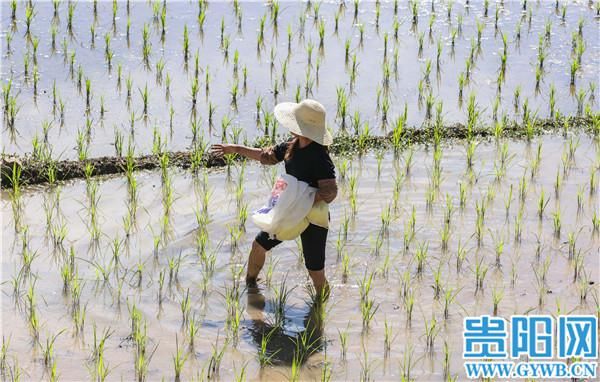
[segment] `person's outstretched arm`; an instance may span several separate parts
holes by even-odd
[[[273,147],[265,148],[255,148],[234,144],[214,144],[211,149],[212,153],[218,157],[221,157],[225,154],[238,154],[250,159],[259,161],[263,164],[277,164],[279,161],[274,152]]]

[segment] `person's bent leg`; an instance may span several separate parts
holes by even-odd
[[[306,230],[302,233],[301,238],[305,264],[314,286],[317,298],[321,300],[326,299],[329,295],[329,285],[325,275],[324,267],[325,263],[326,240],[327,240],[328,229],[311,224],[310,223]]]
[[[324,269],[318,271],[314,271],[308,270],[309,275],[311,278],[314,288],[315,286],[316,297],[321,300],[328,299],[330,290],[329,284],[326,278]]]
[[[252,245],[248,260],[248,264],[246,278],[246,284],[250,287],[256,287],[258,274],[259,274],[265,262],[266,252],[280,243],[280,240],[269,239],[268,233],[261,231],[256,237],[252,244]]]
[[[266,251],[255,239],[252,244],[252,246],[248,260],[248,264],[246,277],[246,281],[247,285],[251,287],[255,287],[258,275],[264,264]]]

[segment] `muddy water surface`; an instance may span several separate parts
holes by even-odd
[[[114,155],[117,133],[121,134],[126,149],[129,135],[137,153],[151,153],[156,136],[171,151],[188,149],[193,142],[192,120],[198,127],[196,137],[209,141],[253,139],[273,130],[266,118],[276,103],[308,97],[321,101],[328,110],[328,123],[334,132],[342,128],[338,90],[343,90],[347,97],[346,127],[352,131],[350,117],[359,112],[361,130],[368,121],[372,134],[384,134],[391,128],[382,123],[383,109],[387,107],[387,122],[393,121],[407,107],[409,125],[421,126],[426,113],[425,100],[429,94],[435,102],[443,101],[445,122],[466,122],[466,100],[473,91],[483,121],[491,122],[494,99],[498,96],[498,115],[518,119],[525,102],[538,117],[550,117],[550,87],[555,87],[555,111],[571,115],[587,104],[597,112],[599,54],[598,16],[588,1],[568,2],[563,22],[561,6],[556,11],[554,1],[529,1],[527,11],[522,11],[522,1],[490,2],[486,17],[483,2],[433,2],[419,2],[417,24],[413,25],[410,2],[399,1],[396,16],[393,2],[372,2],[360,2],[355,19],[353,3],[315,2],[284,1],[279,4],[277,23],[273,22],[271,6],[260,2],[240,1],[237,13],[230,2],[207,2],[202,31],[198,22],[199,9],[196,2],[166,1],[165,34],[161,26],[162,2],[131,1],[128,10],[124,1],[118,1],[113,24],[113,2],[99,1],[95,16],[92,2],[79,2],[74,6],[71,33],[67,30],[68,2],[61,2],[55,18],[52,2],[36,2],[30,35],[26,35],[25,3],[18,3],[15,23],[11,19],[10,2],[2,2],[1,30],[3,58],[0,73],[4,85],[12,78],[12,93],[19,108],[13,133],[4,135],[3,152],[20,154],[31,153],[35,136],[40,144],[46,134],[54,159],[79,158],[77,135],[86,136],[87,156]],[[579,21],[585,47],[574,87],[570,87],[570,66],[575,56],[571,39],[579,33]],[[466,82],[461,103],[458,90],[458,75],[466,72],[466,63],[478,38],[477,23],[482,26],[480,47],[474,51],[470,80]],[[507,46],[507,66],[501,93],[496,91],[505,34]],[[544,64],[538,90],[535,83],[540,37],[543,41]],[[195,54],[198,53],[198,97],[193,108],[191,83],[195,76]],[[183,53],[184,25],[189,31],[189,60],[186,67]],[[148,32],[149,60],[145,64],[142,53],[144,26]],[[390,66],[389,91],[384,91],[384,61]],[[141,92],[148,87],[148,109],[145,116]],[[90,110],[86,105],[86,78],[91,84]],[[264,45],[258,44],[260,25],[264,17]],[[256,101],[262,99],[260,123],[256,123]],[[110,69],[106,57],[106,37],[113,57]],[[356,77],[351,86],[351,68],[356,55]],[[34,65],[38,73],[37,96],[33,87]],[[57,106],[53,113],[53,85],[56,84]],[[324,23],[323,43],[320,47],[319,24]],[[51,42],[51,27],[56,27],[55,47]],[[6,35],[12,35],[11,50],[7,50]],[[32,39],[39,39],[35,60]],[[236,106],[230,102],[237,83]],[[131,99],[127,95],[127,79],[131,81]],[[51,123],[48,132],[43,132],[43,122]],[[95,25],[94,45],[89,27]],[[457,32],[453,48],[451,42],[452,30]],[[428,60],[431,65],[427,81],[425,74]],[[60,101],[66,105],[61,119]],[[438,42],[441,48],[439,64],[437,58]],[[515,109],[514,93],[520,91]],[[292,35],[288,50],[288,26]],[[167,96],[167,74],[171,80]],[[347,63],[345,44],[349,43]],[[396,39],[394,23],[399,25]],[[424,43],[419,53],[419,38]],[[26,76],[24,60],[29,63]],[[497,28],[494,18],[498,7]],[[78,86],[80,67],[82,84]],[[580,103],[576,96],[583,91]]]
[[[284,242],[269,254],[267,264],[274,263],[269,286],[265,269],[259,291],[239,295],[240,325],[234,332],[228,324],[227,291],[243,274],[244,263],[256,228],[249,221],[237,240],[232,240],[239,226],[237,188],[242,167],[196,175],[175,170],[170,174],[175,198],[166,231],[161,172],[135,173],[140,192],[135,226],[128,236],[125,231],[128,201],[127,181],[122,177],[72,182],[52,188],[34,188],[23,191],[19,232],[15,233],[15,218],[7,192],[2,194],[3,231],[2,236],[2,333],[9,340],[8,365],[18,365],[25,380],[48,379],[41,346],[36,343],[28,318],[27,290],[33,287],[40,325],[39,343],[59,333],[54,350],[57,369],[62,380],[84,380],[93,375],[93,327],[99,333],[110,328],[104,356],[112,380],[135,378],[130,316],[134,305],[147,325],[147,348],[155,351],[148,365],[147,380],[172,379],[176,343],[189,354],[182,373],[184,380],[207,377],[212,350],[225,348],[219,372],[221,380],[230,380],[245,367],[246,378],[253,380],[288,379],[297,339],[311,339],[310,353],[300,371],[301,379],[320,379],[323,366],[331,367],[333,380],[355,380],[365,373],[375,380],[397,380],[405,369],[417,380],[435,381],[444,378],[444,343],[450,351],[449,375],[463,379],[461,330],[463,316],[493,313],[492,294],[502,294],[497,315],[567,312],[593,314],[598,311],[599,235],[593,232],[592,217],[600,212],[597,197],[599,153],[598,143],[586,136],[561,137],[545,136],[533,141],[480,142],[475,151],[472,172],[467,169],[466,149],[462,143],[442,146],[441,182],[428,207],[434,150],[415,145],[407,174],[410,151],[383,154],[379,171],[375,154],[352,160],[342,178],[345,158],[336,158],[340,194],[332,205],[326,269],[334,290],[322,317],[315,313],[306,288],[308,280],[296,241]],[[241,176],[244,191],[240,201],[251,211],[262,204],[275,175],[284,167],[264,167],[248,163]],[[262,335],[270,331],[275,320],[274,291],[285,281],[291,290],[282,327],[271,337],[272,365],[261,369],[257,359]],[[86,309],[83,330],[77,333],[72,315],[73,292],[63,292],[61,273],[71,247],[82,290],[79,304]],[[364,328],[360,307],[360,281],[373,271],[374,277],[370,297],[378,308],[368,329]],[[89,187],[97,180],[99,197],[97,217],[101,233],[98,240],[90,240]],[[189,292],[191,316],[201,324],[192,349],[188,352],[189,332],[183,325],[181,303]],[[205,189],[209,191],[207,238],[203,256],[196,213],[202,214]],[[444,319],[444,297],[434,298],[435,273],[439,268],[441,290],[456,293]],[[448,200],[453,206],[447,250],[440,243]],[[424,334],[433,317],[439,327],[432,351],[427,351]],[[575,249],[582,266],[574,283],[574,260],[570,259],[568,238],[571,233],[576,237]],[[494,168],[500,161],[503,143],[507,145],[506,174],[497,181]],[[476,233],[476,205],[486,205],[480,245]],[[402,292],[407,283],[415,300],[410,322]],[[481,291],[475,291],[476,264],[488,269]],[[407,243],[403,236],[415,207],[415,237]],[[389,232],[381,237],[381,215],[391,205]],[[385,323],[391,326],[393,340],[389,354],[384,351]],[[422,272],[417,272],[416,251],[428,247]],[[350,182],[356,181],[356,214],[352,216]],[[343,359],[339,332],[348,332],[347,354]],[[540,220],[537,205],[542,190],[548,202]],[[61,245],[52,244],[61,226],[67,235]],[[28,270],[24,265],[24,251],[36,254]],[[514,240],[520,210],[522,230],[520,242]],[[531,167],[540,149],[539,169],[531,178]],[[115,239],[119,244],[119,264],[112,262]],[[165,276],[161,305],[158,301],[161,271]],[[560,212],[561,232],[555,233],[553,219]],[[208,273],[206,259],[214,255],[214,273]],[[464,260],[457,270],[458,248],[464,247]],[[503,240],[504,249],[496,265],[496,247]],[[345,215],[349,218],[347,240],[342,237]],[[400,189],[394,209],[393,190],[399,178]],[[460,208],[460,187],[465,187],[465,207]],[[528,183],[523,200],[519,194],[519,183]],[[556,171],[561,177],[561,187],[555,193]],[[170,281],[170,265],[180,264]],[[348,275],[344,275],[344,257],[348,258]],[[538,281],[546,263],[545,282]],[[101,268],[109,269],[105,280]],[[568,159],[570,145],[575,155]]]

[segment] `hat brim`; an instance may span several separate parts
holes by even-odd
[[[296,119],[296,111],[299,107],[299,103],[287,102],[283,102],[276,105],[274,109],[274,116],[280,124],[291,132],[310,139],[324,146],[330,146],[333,142],[333,137],[325,126],[318,126],[305,124]]]

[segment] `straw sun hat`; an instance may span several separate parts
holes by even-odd
[[[291,132],[310,139],[324,146],[328,146],[333,143],[333,139],[326,127],[326,114],[325,109],[322,104],[314,100],[306,99],[299,103],[287,102],[280,103],[275,106],[274,111],[275,117],[280,124]]]

